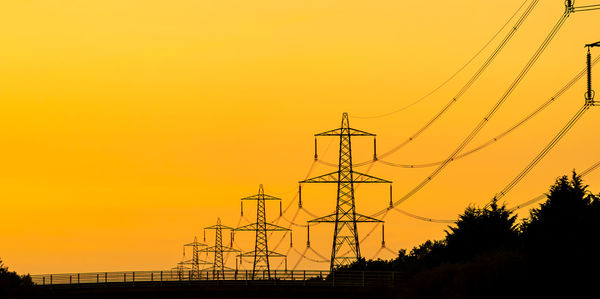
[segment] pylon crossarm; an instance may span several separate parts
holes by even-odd
[[[291,229],[284,227],[269,223],[266,223],[266,231],[291,231]]]
[[[290,229],[280,226],[269,223],[266,223],[265,230],[268,231],[290,231]],[[256,231],[257,229],[257,223],[253,223],[251,224],[245,225],[234,229],[234,231]]]
[[[313,223],[335,223],[336,221],[336,215],[334,214],[330,214],[332,215],[329,215],[317,218],[308,221],[306,222]],[[371,223],[382,223],[383,221],[375,218],[360,214],[356,213],[356,218],[355,222]],[[338,222],[354,222],[353,220],[343,221],[345,220],[338,220]]]
[[[276,197],[264,194],[257,194],[255,195],[250,196],[240,199],[243,200],[263,200],[261,199],[268,200],[281,200],[281,198]]]
[[[233,248],[225,246],[222,246],[222,250],[219,249],[215,246],[211,246],[209,247],[208,247],[198,250],[198,252],[207,252],[211,253],[216,251],[218,250],[224,252],[239,252],[240,250]]]
[[[222,251],[225,252],[240,252],[240,250],[227,246],[222,246]]]
[[[251,251],[243,253],[236,255],[239,257],[253,257],[257,254],[256,253],[255,251]]]
[[[374,134],[359,130],[351,128],[344,130],[340,128],[336,129],[335,129],[316,134],[313,136],[338,136],[342,135],[349,136],[347,135],[354,136],[376,136],[376,134]]]
[[[338,176],[339,171],[334,171],[336,172],[333,172],[315,177],[298,182],[300,183],[338,183],[338,179],[339,175]]]
[[[356,222],[364,222],[379,223],[383,223],[384,221],[371,217],[364,215],[356,213]]]
[[[196,262],[192,259],[188,260],[186,260],[182,262],[179,262],[183,265],[184,264],[195,264]],[[213,263],[209,262],[203,260],[199,260],[198,259],[197,264],[211,264]]]
[[[215,225],[206,227],[203,229],[234,229],[231,227],[222,225],[218,224],[220,225]]]
[[[329,215],[317,218],[307,221],[309,223],[331,223],[336,222],[336,215],[334,214],[330,214],[332,215]]]
[[[187,243],[189,244],[184,244],[184,246],[206,246],[206,244],[199,242],[195,241],[197,242]]]
[[[205,268],[202,270],[215,270],[219,271],[224,270],[235,270],[235,269],[225,266],[223,266],[223,269],[219,268],[215,268],[214,266],[212,267]]]
[[[393,183],[390,181],[386,180],[369,175],[354,171],[353,172],[353,183]]]
[[[272,251],[270,251],[268,253],[270,258],[271,257],[286,257],[286,255],[276,252]]]
[[[233,229],[235,231],[256,231],[258,226],[258,224],[256,223],[253,223],[249,224]]]

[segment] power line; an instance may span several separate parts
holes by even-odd
[[[542,43],[505,92],[484,117],[471,132],[451,154],[445,161],[441,164],[427,177],[415,187],[402,197],[394,202],[392,206],[396,206],[401,203],[410,198],[424,187],[434,178],[468,145],[495,114],[506,100],[512,93],[541,55],[555,36],[566,20],[572,11],[568,8],[563,14],[551,31],[546,37]],[[381,214],[386,210],[384,209],[372,215],[376,216]]]
[[[409,108],[424,100],[436,92],[444,86],[453,79],[470,64],[485,50],[508,25],[514,18],[517,14],[524,6],[528,2],[525,0],[511,16],[491,38],[485,43],[483,47],[476,52],[468,61],[448,78],[443,82],[428,93],[423,96],[417,100],[409,104],[390,112],[369,116],[350,115],[351,118],[366,119],[370,119],[384,117],[400,112]]]
[[[386,152],[380,155],[379,158],[383,158],[395,152],[408,144],[418,137],[440,118],[464,95],[495,59],[512,38],[539,2],[539,0],[533,0],[520,17],[512,28],[497,47],[486,60],[482,65],[462,87],[454,97],[432,118],[423,126],[404,141]],[[367,161],[361,162],[353,166],[358,167],[372,163],[376,160],[371,160]],[[332,166],[332,163],[322,162],[320,163]]]
[[[521,16],[517,22],[494,51],[492,53],[484,63],[467,82],[449,102],[431,119],[421,128],[401,144],[382,154],[380,157],[383,158],[391,154],[412,141],[420,135],[426,130],[446,112],[448,111],[450,107],[460,99],[483,73],[494,60],[514,35],[533,10],[539,1],[540,0],[533,0]]]
[[[589,105],[583,105],[571,119],[551,141],[542,150],[519,174],[506,186],[498,193],[494,197],[497,201],[503,197],[510,191],[531,171],[562,138],[583,115],[589,108]]]
[[[535,197],[529,200],[514,206],[508,209],[508,210],[513,211],[517,210],[532,204],[541,200],[546,197],[546,194],[542,194],[540,195]],[[594,164],[580,173],[580,176],[583,177],[597,169],[600,165],[600,161],[599,161]]]
[[[512,132],[533,118],[542,111],[544,110],[557,100],[586,74],[586,68],[583,68],[578,74],[549,99],[538,107],[532,112],[512,126],[508,129],[485,142],[455,157],[454,161],[477,152],[486,147],[493,144]],[[418,164],[407,164],[395,163],[379,159],[377,162],[388,166],[404,168],[423,168],[430,167],[442,164],[445,160]],[[600,56],[597,56],[591,64],[594,65],[600,60]]]

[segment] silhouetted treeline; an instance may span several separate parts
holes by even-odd
[[[597,297],[597,287],[600,283],[600,197],[591,193],[574,171],[571,177],[564,176],[557,179],[548,192],[546,201],[531,210],[528,218],[517,221],[515,214],[495,201],[484,207],[468,206],[455,223],[447,228],[444,240],[428,241],[409,251],[400,250],[397,258],[390,260],[360,260],[349,266],[341,268],[336,271],[361,270],[390,270],[406,272],[409,278],[400,297],[413,298],[490,298],[555,296],[560,293],[579,298],[585,292],[593,291],[593,297]]]
[[[0,298],[10,298],[14,296],[19,294],[21,290],[30,286],[33,285],[30,275],[24,275],[20,276],[15,272],[11,272],[3,263],[0,258]]]

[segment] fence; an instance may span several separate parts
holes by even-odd
[[[134,286],[138,284],[147,285],[177,282],[188,282],[196,284],[209,283],[217,283],[233,285],[237,284],[288,285],[334,286],[381,287],[395,287],[404,280],[404,274],[399,272],[383,271],[355,271],[337,272],[309,270],[286,270],[258,271],[253,274],[252,270],[199,271],[185,270],[167,270],[165,271],[143,271],[109,272],[75,273],[31,275],[34,284],[42,286],[86,286],[101,285],[106,286],[127,285]]]

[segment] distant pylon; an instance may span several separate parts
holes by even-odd
[[[177,276],[179,280],[185,279],[184,278],[184,273],[185,271],[190,269],[190,268],[185,266],[186,264],[185,260],[177,263],[176,267],[171,268],[171,270],[176,270]]]
[[[184,250],[183,252],[185,257],[185,247],[192,247],[192,251],[193,255],[191,260],[183,261],[183,264],[190,264],[191,268],[190,279],[198,279],[200,276],[200,264],[210,264],[210,263],[199,258],[200,247],[206,246],[206,244],[198,242],[197,237],[194,237],[194,241],[191,243],[185,244],[183,248]]]
[[[340,141],[339,150],[339,162],[337,171],[301,181],[299,183],[333,183],[337,184],[337,197],[335,213],[308,221],[309,225],[312,223],[323,222],[334,223],[334,230],[332,250],[330,264],[330,269],[333,270],[337,267],[350,264],[361,257],[357,227],[357,223],[362,222],[383,222],[383,221],[367,216],[356,213],[354,189],[354,183],[393,183],[389,181],[365,174],[353,171],[352,164],[351,136],[371,136],[375,138],[375,134],[370,133],[350,128],[347,113],[343,113],[341,127],[339,128],[316,134],[315,137],[322,136],[339,136]],[[374,160],[378,159],[374,152]],[[352,255],[345,255],[349,253]]]
[[[223,252],[240,252],[236,249],[228,246],[223,246],[222,241],[222,230],[227,229],[232,230],[233,228],[226,226],[222,225],[219,217],[216,225],[205,227],[204,230],[215,230],[215,245],[201,249],[200,252],[209,252],[214,254],[214,260],[212,268],[213,274],[213,278],[218,279],[225,279],[224,274],[224,269],[231,269],[224,266]]]
[[[276,200],[280,201],[282,199],[264,194],[262,183],[259,187],[258,194],[249,197],[241,198],[242,202],[248,200],[253,200],[257,201],[257,218],[256,223],[245,225],[234,229],[234,231],[252,231],[256,232],[255,247],[254,251],[243,253],[239,255],[240,259],[247,256],[254,257],[253,269],[252,274],[252,279],[258,279],[261,272],[263,277],[270,279],[270,272],[269,257],[282,257],[287,259],[286,255],[271,251],[268,250],[267,231],[290,231],[290,229],[266,222],[265,201],[270,200]]]

